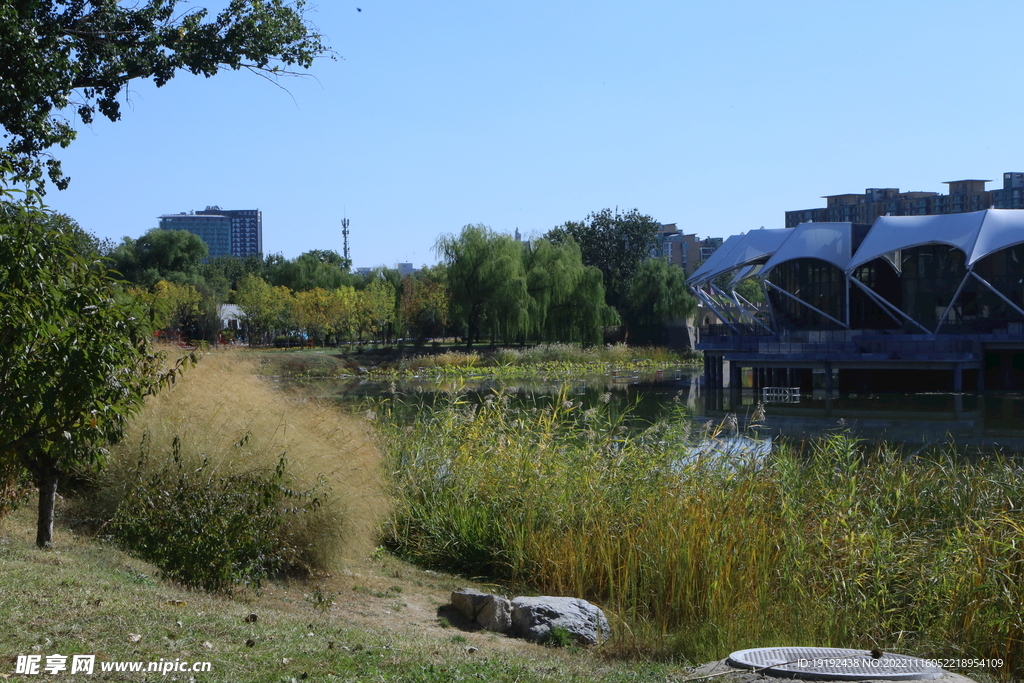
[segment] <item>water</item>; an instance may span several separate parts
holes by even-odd
[[[498,390],[510,393],[515,401],[543,403],[562,390],[585,410],[606,398],[612,411],[629,411],[629,426],[640,428],[680,410],[701,422],[722,422],[735,413],[737,425],[766,439],[782,438],[800,440],[845,430],[868,441],[883,440],[903,444],[911,453],[925,447],[951,443],[963,452],[990,452],[996,448],[1008,453],[1024,453],[1024,394],[1008,392],[971,393],[883,394],[825,394],[824,389],[801,395],[798,403],[765,403],[763,419],[757,412],[757,400],[752,389],[744,389],[741,406],[729,406],[727,395],[717,403],[707,400],[702,384],[702,369],[667,370],[663,375],[644,373],[615,377],[604,375],[565,380],[496,380],[486,375],[463,381],[421,379],[401,382],[358,380],[307,380],[296,383],[305,395],[348,401],[390,395],[391,386],[401,395],[412,395],[427,403],[445,399],[453,392],[463,392],[467,401],[481,401]]]

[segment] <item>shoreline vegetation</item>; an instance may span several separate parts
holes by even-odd
[[[807,443],[783,443],[762,456],[742,450],[728,426],[699,430],[682,411],[639,432],[627,433],[621,416],[599,406],[585,409],[567,393],[530,408],[499,392],[477,405],[456,394],[426,410],[413,395],[380,400],[373,411],[396,501],[384,538],[392,552],[419,564],[485,576],[539,592],[586,597],[614,615],[620,629],[610,649],[621,655],[704,662],[743,648],[799,644],[880,649],[923,656],[995,658],[1005,662],[998,675],[1018,678],[1024,666],[1024,636],[1019,609],[1024,599],[1024,517],[1024,473],[1016,461],[998,456],[968,461],[950,449],[912,457],[888,445],[867,446],[841,432]]]
[[[113,659],[216,658],[224,668],[216,677],[271,681],[329,669],[340,680],[363,677],[430,683],[482,676],[489,680],[682,680],[685,669],[747,647],[806,645],[881,649],[927,657],[1003,659],[1002,670],[961,672],[977,680],[1016,679],[1024,673],[1024,546],[1024,472],[1016,461],[998,456],[968,460],[950,450],[911,456],[885,445],[867,446],[840,432],[814,442],[774,444],[770,455],[741,451],[733,426],[697,426],[682,410],[644,429],[626,429],[628,416],[604,403],[586,409],[567,394],[530,405],[497,391],[476,405],[457,392],[430,405],[397,392],[360,407],[361,412],[279,391],[266,380],[268,352],[203,352],[197,366],[146,404],[100,473],[83,470],[60,510],[57,551],[34,551],[22,536],[26,509],[0,519],[0,570],[13,590],[0,592],[0,637],[21,653],[42,645],[45,652],[105,652]],[[508,645],[500,636],[445,629],[434,611],[461,580],[422,570],[482,578],[499,591],[573,595],[598,603],[613,621],[614,639],[596,650],[553,653],[534,645]],[[356,597],[380,601],[371,611],[382,619],[371,627],[351,622],[370,608],[345,608]],[[318,362],[334,368],[349,360],[303,350],[296,375]],[[406,630],[417,591],[432,596]],[[288,371],[289,355],[281,353],[270,365]],[[659,362],[628,349],[629,362]],[[126,630],[144,636],[143,645],[128,644]],[[257,628],[240,617],[264,611]]]
[[[470,352],[461,346],[430,348],[395,347],[340,349],[329,348],[257,350],[264,374],[285,375],[292,378],[339,378],[368,377],[378,379],[409,379],[427,377],[448,379],[484,376],[500,379],[577,376],[607,374],[613,371],[646,371],[701,366],[702,359],[699,353],[656,347],[633,347],[622,344],[586,347],[577,344],[547,343],[523,347],[477,347]]]

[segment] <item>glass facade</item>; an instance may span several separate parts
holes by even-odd
[[[185,230],[200,237],[207,245],[209,258],[232,255],[232,237],[231,220],[225,216],[185,214],[160,216],[160,228],[166,230]]]

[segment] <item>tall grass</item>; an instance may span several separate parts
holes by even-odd
[[[950,451],[914,458],[886,446],[868,447],[841,433],[800,447],[776,447],[770,455],[757,458],[739,451],[723,433],[691,434],[692,424],[682,414],[639,433],[625,433],[621,417],[596,409],[585,410],[565,396],[544,408],[516,408],[500,394],[477,408],[454,395],[449,403],[409,419],[399,401],[385,401],[377,408],[378,428],[398,502],[385,532],[388,545],[422,563],[495,576],[522,588],[587,597],[619,618],[618,649],[705,661],[741,648],[778,645],[826,645],[908,652],[924,656],[1004,659],[1003,676],[1024,671],[1024,514],[1024,475],[1015,462],[997,457],[968,462]],[[700,452],[687,444],[705,443]]]
[[[287,516],[281,542],[302,550],[302,561],[311,569],[327,569],[346,557],[365,556],[376,544],[376,529],[387,502],[377,475],[378,455],[362,421],[331,406],[285,396],[257,374],[255,363],[236,352],[208,353],[173,386],[148,399],[143,410],[131,423],[126,440],[112,449],[106,468],[92,477],[91,494],[82,500],[75,514],[101,522],[114,518],[117,509],[138,499],[140,483],[160,480],[160,473],[192,473],[188,486],[213,492],[231,482],[280,481],[294,491],[329,491],[324,504],[305,514]],[[284,457],[283,477],[276,475]]]

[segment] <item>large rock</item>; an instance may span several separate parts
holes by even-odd
[[[507,633],[512,626],[510,601],[503,596],[487,594],[471,589],[463,589],[451,593],[451,604],[470,622],[479,625],[485,630],[502,633]]]
[[[577,643],[584,645],[593,645],[610,637],[611,631],[609,624],[602,610],[588,601],[576,597],[519,597],[512,600],[511,608],[512,631],[514,635],[536,642],[542,642],[547,638],[552,629],[558,627],[565,630]]]

